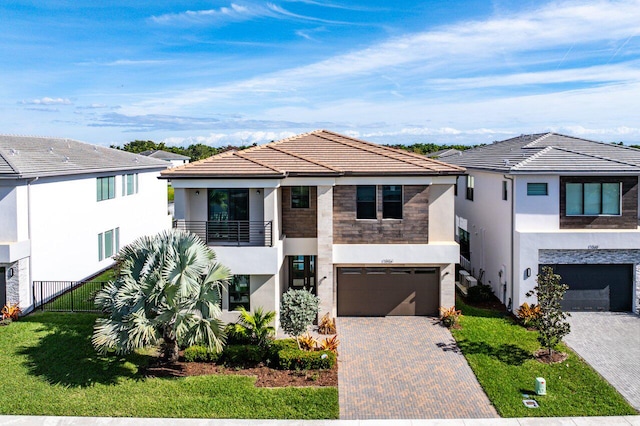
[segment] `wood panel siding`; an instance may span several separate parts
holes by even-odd
[[[311,186],[309,190],[309,208],[291,208],[291,187],[281,187],[282,203],[282,227],[284,235],[289,238],[317,238],[317,187]]]
[[[576,176],[560,177],[560,229],[636,229],[638,226],[638,176],[621,176],[599,177],[586,176],[580,177]],[[621,196],[622,200],[621,209],[621,215],[611,216],[602,215],[600,216],[566,216],[566,183],[617,183],[622,182]]]
[[[348,185],[334,187],[333,207],[334,239],[334,244],[428,244],[428,212],[429,186],[423,185],[403,185],[403,219],[382,219],[382,185],[377,185],[377,219],[356,219],[356,185]]]

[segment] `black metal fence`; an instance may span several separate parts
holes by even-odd
[[[35,310],[58,312],[87,312],[100,313],[101,311],[94,303],[94,299],[97,292],[103,288],[108,283],[89,281],[90,282],[54,281],[33,281],[33,302]]]
[[[211,245],[264,246],[269,247],[273,245],[272,236],[272,221],[265,221],[194,221],[176,220],[172,223],[174,228],[190,231],[198,235],[202,240]]]

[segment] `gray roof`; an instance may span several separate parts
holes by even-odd
[[[168,165],[163,161],[115,149],[85,143],[70,139],[0,135],[0,178],[24,178],[69,175],[88,173],[123,171],[143,169],[165,169]]]
[[[480,169],[497,171],[507,173],[596,173],[600,172],[613,173],[640,174],[640,150],[625,146],[621,146],[553,133],[541,133],[520,136],[491,144],[464,151],[457,155],[448,156],[442,161],[472,169]]]
[[[174,160],[190,160],[190,157],[162,150],[148,150],[139,153],[142,155],[167,161]]]
[[[449,148],[450,149],[445,149],[433,152],[426,154],[427,157],[432,158],[443,158],[460,153],[461,151],[457,149]]]

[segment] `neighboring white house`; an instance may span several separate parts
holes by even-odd
[[[88,277],[112,264],[111,256],[122,246],[143,235],[154,234],[170,227],[170,218],[167,211],[167,185],[165,180],[158,179],[160,171],[168,167],[166,162],[126,152],[67,139],[11,136],[0,136],[0,271],[0,303],[19,303],[23,310],[31,309],[33,302],[32,281],[77,281]]]
[[[569,286],[564,305],[568,310],[587,310],[638,311],[640,294],[640,241],[638,193],[638,178],[640,174],[640,150],[551,133],[521,136],[441,158],[446,162],[466,167],[469,176],[458,178],[456,202],[456,223],[461,250],[461,262],[481,282],[491,285],[495,293],[510,309],[515,310],[524,302],[535,302],[524,295],[534,287],[539,268],[544,265],[551,265]]]
[[[162,150],[148,150],[139,153],[142,155],[161,160],[165,161],[171,164],[170,167],[175,167],[180,166],[186,164],[190,162],[190,157]]]
[[[459,258],[459,248],[454,235],[454,184],[457,176],[465,173],[463,168],[449,165],[414,154],[362,141],[327,131],[320,130],[241,151],[230,151],[196,162],[161,172],[164,178],[171,179],[175,192],[175,226],[198,233],[217,254],[218,261],[230,268],[234,277],[222,304],[226,319],[233,318],[228,312],[241,305],[253,309],[259,306],[278,312],[281,295],[290,288],[306,288],[319,296],[320,314],[373,316],[437,314],[439,306],[454,306],[454,267]]]

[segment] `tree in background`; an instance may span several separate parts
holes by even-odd
[[[202,143],[192,144],[187,147],[173,146],[167,146],[162,142],[158,143],[148,140],[135,140],[125,144],[121,147],[117,145],[111,145],[110,148],[122,150],[133,153],[139,153],[152,150],[161,150],[178,154],[188,156],[192,162],[210,157],[224,151],[233,150],[241,150],[257,146],[257,144],[236,146],[230,145],[224,147],[216,148]]]
[[[95,302],[109,317],[97,319],[92,340],[94,346],[101,354],[114,349],[118,354],[128,353],[139,348],[161,344],[163,358],[171,363],[177,361],[179,346],[205,345],[212,351],[221,352],[225,339],[222,325],[220,304],[222,287],[231,277],[229,269],[215,262],[215,253],[195,234],[177,230],[169,230],[152,237],[142,237],[122,249],[115,257],[119,272],[115,280],[110,282],[96,295]]]

